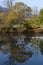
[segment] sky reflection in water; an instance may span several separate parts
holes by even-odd
[[[14,44],[12,45],[13,48],[10,47],[11,49],[9,50],[9,47],[7,47],[7,45],[3,45],[3,44],[0,46],[0,65],[43,65],[43,37],[33,37],[30,39],[26,37],[24,38],[23,37],[19,37],[19,39],[16,38],[16,40],[17,42],[16,42],[17,49]],[[6,47],[4,47],[2,48],[2,46],[6,46]],[[18,44],[18,41],[20,44]],[[11,50],[14,50],[11,52]],[[15,51],[17,51],[15,52]],[[15,39],[15,38],[14,39]],[[21,43],[22,43],[22,44]],[[14,46],[13,46],[14,45]],[[7,48],[6,47],[7,47]],[[11,57],[12,56],[12,57]]]

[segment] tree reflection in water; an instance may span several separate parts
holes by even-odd
[[[14,36],[13,39],[10,41],[10,43],[7,42],[7,43],[1,42],[2,44],[0,44],[0,49],[1,51],[0,51],[0,54],[2,52],[2,54],[5,54],[6,55],[8,54],[7,58],[8,57],[8,60],[9,62],[7,63],[7,61],[5,62],[6,65],[9,64],[9,65],[15,65],[15,62],[14,61],[20,62],[19,63],[25,63],[28,60],[31,59],[33,55],[35,54],[35,55],[38,55],[40,53],[43,54],[43,39],[37,38],[36,37],[27,37],[27,36],[24,36],[22,37],[21,35],[19,38],[18,36]],[[5,41],[5,38],[4,38],[4,41]],[[8,40],[9,38],[6,38]],[[6,63],[7,63],[7,64]],[[4,64],[3,65],[4,65]]]

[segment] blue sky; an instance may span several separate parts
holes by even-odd
[[[15,0],[15,2],[23,2],[32,8],[37,7],[39,11],[42,7],[43,9],[43,0]],[[4,6],[2,5],[5,3],[1,2],[4,0],[0,0],[0,5]]]

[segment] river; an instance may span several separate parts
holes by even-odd
[[[0,37],[1,38],[3,39],[0,41],[0,65],[43,65],[43,36],[36,36],[32,37],[24,36],[13,36],[13,40],[12,41],[10,40],[11,42],[8,43],[7,41],[10,39],[8,38],[6,37],[4,37],[4,38]],[[8,40],[5,41],[5,38]]]

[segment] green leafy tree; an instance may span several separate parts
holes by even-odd
[[[43,9],[40,9],[39,16],[40,24],[42,24],[43,26]]]
[[[31,11],[32,11],[30,7],[27,6],[27,5],[21,2],[16,3],[15,5],[11,7],[11,9],[10,12],[8,14],[7,18],[6,18],[6,21],[4,22],[4,25],[12,25],[13,26],[15,23],[22,24],[24,21],[25,20],[25,16],[27,17],[28,14],[30,15]],[[27,13],[29,13],[27,14]]]

